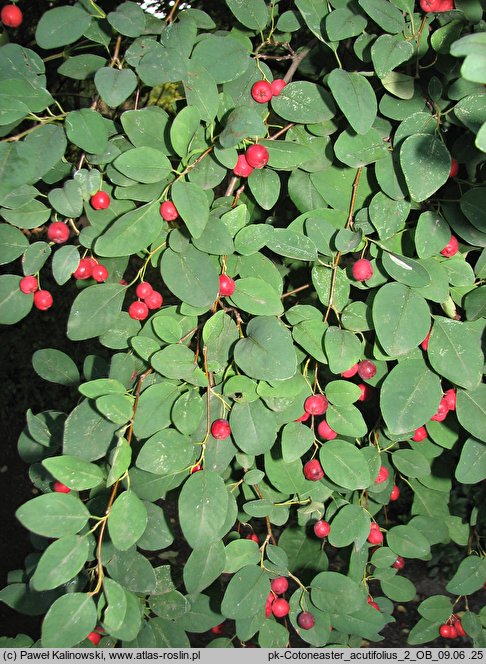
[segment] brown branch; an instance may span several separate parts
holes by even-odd
[[[303,285],[288,292],[283,294],[281,297],[281,299],[291,296],[310,287],[310,283]]]
[[[273,545],[276,545],[277,543],[272,530],[270,521],[268,516],[265,516],[267,531],[268,536]],[[257,483],[254,486],[255,491],[260,499],[264,501],[264,497]]]
[[[166,23],[170,24],[171,23],[173,22],[175,13],[176,13],[180,0],[175,0],[174,4],[169,14],[166,19]]]
[[[302,61],[305,59],[311,50],[310,47],[305,47],[301,51],[296,53],[292,58],[292,62],[288,70],[282,79],[288,84],[292,79]]]
[[[231,196],[238,182],[238,178],[237,177],[233,175],[230,179],[226,190],[224,196]]]

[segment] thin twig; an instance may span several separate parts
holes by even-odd
[[[283,294],[281,297],[281,299],[291,296],[310,287],[310,284],[305,284],[288,292]]]
[[[311,49],[309,47],[305,47],[299,52],[294,55],[292,59],[292,63],[283,78],[287,84],[292,80],[293,76],[301,63],[309,53]]]
[[[273,534],[273,533],[270,521],[268,516],[265,516],[266,525],[267,529],[268,536],[273,545],[276,545],[276,540]],[[257,483],[256,485],[253,485],[256,492],[258,496],[261,500],[264,500],[264,497]]]
[[[169,14],[166,19],[166,23],[170,24],[171,23],[173,22],[175,13],[176,13],[180,0],[175,0],[174,4]]]

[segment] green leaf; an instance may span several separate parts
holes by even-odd
[[[0,275],[0,324],[7,325],[11,325],[16,323],[26,316],[31,310],[33,303],[33,296],[29,294],[25,294],[21,292],[19,287],[20,279],[18,275]]]
[[[192,237],[197,238],[201,237],[209,218],[209,209],[207,196],[199,186],[193,183],[184,182],[180,180],[174,183],[171,190],[172,199],[180,215],[184,221]]]
[[[381,587],[384,594],[391,599],[398,602],[406,602],[411,601],[414,599],[417,592],[413,583],[408,579],[399,575],[395,575],[389,578],[384,578],[380,580]]]
[[[372,128],[365,133],[361,134],[356,134],[352,130],[348,129],[340,134],[334,146],[336,156],[342,163],[355,168],[360,168],[375,162],[386,157],[388,153],[388,148],[381,135],[376,129]]]
[[[214,79],[217,84],[225,83],[236,79],[246,72],[250,63],[250,59],[246,45],[241,42],[231,34],[223,35],[213,35],[211,33],[197,43],[192,53],[190,62],[205,68]],[[214,57],[214,53],[218,53],[218,58]]]
[[[325,571],[314,577],[311,584],[311,598],[313,603],[322,610],[340,615],[344,614],[348,615],[355,612],[361,605],[364,610],[365,600],[365,596],[359,586],[355,581],[341,573]]]
[[[93,488],[97,486],[103,481],[104,475],[102,469],[98,466],[76,457],[67,455],[56,457],[51,457],[43,460],[42,465],[58,480],[70,488],[79,491]]]
[[[29,246],[29,247],[24,254],[22,261],[23,265],[24,274],[29,275],[34,274],[42,269],[51,253],[51,249],[48,243],[42,242],[35,242]]]
[[[190,465],[193,459],[194,451],[194,446],[191,440],[174,429],[164,429],[159,431],[149,438],[144,444],[138,455],[136,463],[138,468],[161,475],[170,475],[184,470]]]
[[[296,0],[295,4],[307,25],[313,34],[321,41],[325,41],[322,30],[322,26],[324,18],[329,12],[329,8],[318,0]]]
[[[329,363],[329,367],[332,373],[337,374],[347,370],[352,366],[361,358],[362,350],[361,343],[357,336],[352,332],[346,330],[342,330],[336,326],[332,326],[327,329],[324,339],[325,350]]]
[[[200,65],[193,64],[183,79],[183,83],[186,96],[187,104],[197,107],[203,121],[210,122],[214,119],[218,109],[219,101],[217,85],[213,77],[205,68]]]
[[[360,35],[366,27],[368,21],[363,16],[356,14],[346,7],[339,7],[327,15],[325,19],[325,26],[327,34],[330,40],[334,42],[340,41],[352,37]]]
[[[280,95],[272,98],[271,104],[274,111],[284,119],[290,122],[303,123],[317,123],[324,122],[331,119],[334,115],[335,109],[332,99],[325,89],[317,84],[305,81],[291,82],[284,88]]]
[[[20,100],[6,94],[0,94],[0,127],[12,123],[16,123],[26,117],[30,111],[28,106]]]
[[[226,0],[226,3],[236,19],[246,27],[252,30],[262,31],[266,26],[269,18],[268,9],[264,0]]]
[[[396,554],[408,558],[427,559],[430,553],[430,544],[423,534],[411,525],[404,525],[400,526],[396,526],[390,529],[387,534],[387,544]]]
[[[330,544],[335,547],[341,548],[354,543],[356,549],[360,549],[366,541],[370,531],[370,519],[365,510],[357,505],[347,504],[336,514],[331,523],[331,529],[328,538]]]
[[[270,316],[256,316],[249,323],[246,329],[246,338],[239,340],[235,346],[234,357],[236,364],[250,377],[262,380],[284,380],[291,377],[295,374],[297,361],[294,347],[289,332],[278,319]]]
[[[207,587],[220,576],[225,569],[226,565],[226,558],[225,547],[222,541],[216,541],[202,547],[195,548],[190,555],[184,567],[183,573],[184,583],[188,593],[199,593]]]
[[[360,388],[356,385],[347,380],[336,380],[327,383],[325,393],[330,403],[339,406],[344,406],[349,405],[357,401],[361,394]]]
[[[372,87],[366,78],[359,74],[347,72],[341,69],[335,69],[328,75],[328,84],[336,102],[353,129],[359,134],[366,134],[371,128],[375,120],[377,111],[377,106],[376,97]]]
[[[89,539],[86,537],[72,536],[67,536],[61,538],[49,545],[42,555],[38,563],[34,574],[31,581],[35,590],[40,591],[50,590],[68,582],[80,572],[88,558],[89,552]]]
[[[462,449],[458,465],[456,466],[455,475],[456,479],[463,484],[474,484],[481,481],[486,478],[486,445],[482,442],[478,441],[473,438],[468,438],[465,443]]]
[[[412,629],[409,634],[407,641],[409,645],[418,645],[432,641],[437,637],[440,625],[440,621],[431,622],[423,618],[421,618]]]
[[[178,505],[180,525],[183,533],[189,545],[193,549],[213,543],[221,539],[226,519],[228,500],[228,495],[222,478],[214,472],[203,470],[190,476],[180,492]]]
[[[152,147],[145,146],[127,150],[114,160],[113,164],[115,168],[127,177],[138,182],[145,183],[155,183],[161,181],[170,174],[171,166],[167,157],[159,150]]]
[[[310,449],[314,441],[313,433],[311,429],[298,422],[291,422],[283,427],[281,435],[282,437],[282,455],[285,463],[290,463],[299,459]]]
[[[221,612],[225,617],[234,619],[249,618],[257,614],[263,614],[265,602],[270,590],[270,582],[267,572],[257,565],[248,565],[239,570],[233,577],[227,587],[221,605]]]
[[[91,286],[80,292],[73,303],[68,321],[67,336],[73,341],[78,341],[101,335],[108,331],[114,324],[120,312],[125,293],[125,287],[118,284],[100,284]]]
[[[331,287],[333,283],[333,272],[328,267],[316,266],[312,270],[312,281],[319,299],[325,306],[329,305],[329,300],[331,293]],[[348,302],[350,287],[349,281],[344,270],[337,267],[333,290],[333,304],[339,312],[342,310]]]
[[[111,26],[118,32],[123,35],[130,37],[138,37],[143,33],[145,26],[145,14],[139,5],[132,2],[123,2],[115,11],[108,14],[107,19]]]
[[[416,134],[405,139],[400,149],[400,164],[412,199],[416,201],[424,201],[437,191],[448,180],[451,162],[449,153],[443,142],[434,136],[427,134]]]
[[[345,436],[360,437],[366,435],[368,428],[359,410],[353,405],[345,405],[335,406],[331,404],[328,409],[326,417],[329,425],[336,432]]]
[[[453,577],[446,586],[447,591],[455,595],[468,595],[473,593],[482,588],[486,580],[486,559],[477,556],[471,555],[461,561],[457,570]]]
[[[240,449],[247,454],[253,455],[262,454],[270,450],[275,441],[277,432],[277,424],[273,412],[266,407],[260,399],[255,401],[235,403],[231,410],[230,419],[230,423],[233,439]]]
[[[52,262],[52,270],[54,278],[59,285],[63,285],[68,282],[74,272],[79,265],[80,257],[77,247],[70,246],[59,247],[55,253]]]
[[[421,214],[418,221],[415,234],[415,242],[417,253],[420,258],[427,258],[438,254],[446,245],[450,238],[450,229],[447,223],[438,214],[429,211]]]
[[[384,380],[381,390],[380,398],[382,414],[386,424],[392,433],[397,434],[407,433],[416,429],[429,420],[436,413],[442,394],[440,380],[438,376],[427,368],[422,359],[408,359],[395,366]]]
[[[127,598],[128,594],[124,590],[117,582],[105,576],[103,580],[103,589],[108,605],[105,609],[103,619],[103,623],[105,627],[110,633],[115,632],[120,629],[124,622],[127,611]]]
[[[3,265],[13,261],[24,253],[29,244],[27,239],[19,229],[11,227],[7,224],[0,224],[0,264]]]
[[[58,7],[47,11],[41,16],[37,25],[35,36],[38,45],[43,49],[51,49],[70,44],[78,40],[89,27],[91,20],[91,15],[79,7]]]
[[[458,390],[457,397],[457,416],[460,423],[467,431],[481,441],[486,442],[486,435],[483,424],[486,413],[486,385],[482,384],[470,391]]]
[[[82,642],[96,625],[97,617],[96,606],[90,594],[77,592],[67,594],[60,597],[52,604],[45,617],[42,624],[42,630],[41,641],[44,648],[54,647],[59,648],[68,648]]]
[[[410,203],[403,200],[393,200],[381,192],[377,192],[370,203],[369,212],[370,221],[378,232],[380,239],[384,240],[392,237],[404,227],[407,218],[410,210]]]
[[[399,472],[408,477],[422,477],[430,474],[431,470],[430,463],[424,455],[415,450],[397,450],[393,455],[393,462]]]
[[[402,12],[390,2],[386,0],[358,0],[359,4],[362,8],[383,31],[395,34],[402,32],[405,27],[405,21]]]
[[[248,179],[248,183],[252,194],[257,202],[263,209],[268,210],[272,209],[278,200],[281,188],[279,175],[274,171],[270,169],[254,169]]]
[[[144,249],[156,239],[160,232],[161,219],[158,202],[152,202],[124,214],[113,223],[107,229],[96,241],[96,251],[99,256],[113,257],[126,256]]]
[[[142,535],[147,525],[148,518],[146,509],[144,504],[133,491],[127,490],[117,497],[110,510],[108,521],[108,529],[112,543],[119,550],[125,551],[138,541]]]
[[[327,477],[338,486],[353,490],[368,487],[371,483],[371,478],[369,469],[364,457],[360,450],[353,444],[337,439],[326,442],[322,447],[319,453],[321,464]]]
[[[174,120],[170,129],[170,138],[173,148],[180,157],[185,157],[190,149],[191,143],[200,125],[200,115],[197,108],[190,106],[185,106],[177,115]]]
[[[433,621],[446,622],[452,612],[452,604],[450,599],[443,595],[434,595],[436,596],[431,596],[426,599],[419,605],[418,610],[419,614],[428,620]]]
[[[105,150],[108,140],[108,128],[103,117],[98,112],[88,109],[83,109],[79,111],[73,111],[67,114],[65,121],[65,129],[68,139],[77,146],[86,151],[95,154],[100,154]]]
[[[120,69],[108,67],[102,67],[96,71],[94,79],[95,85],[98,92],[105,103],[110,107],[114,108],[120,105],[130,96],[137,86],[137,77],[131,69]]]
[[[90,76],[94,75],[97,70],[105,65],[107,59],[98,55],[90,54],[85,55],[71,56],[61,64],[57,71],[60,75],[79,80],[84,80]]]
[[[187,304],[197,307],[209,307],[216,299],[219,289],[219,278],[218,273],[213,263],[206,254],[189,245],[184,251],[177,253],[168,248],[163,254],[160,267],[163,280],[173,294]]]
[[[389,283],[380,288],[373,302],[372,314],[376,332],[379,341],[386,353],[392,357],[405,354],[420,344],[426,336],[430,327],[430,311],[426,300],[414,290],[402,284],[396,283]]]
[[[313,241],[306,236],[290,229],[275,229],[266,245],[271,250],[280,255],[303,261],[313,261],[317,260],[317,250]]]
[[[67,355],[61,351],[50,348],[37,350],[32,357],[32,362],[35,372],[44,380],[66,386],[77,385],[80,379],[79,372],[73,360]]]
[[[252,314],[259,315],[279,315],[283,313],[283,307],[279,293],[269,284],[264,280],[257,277],[247,277],[235,281],[235,290],[231,297],[231,301],[235,304],[237,308]]]
[[[41,495],[26,502],[16,511],[16,515],[22,525],[33,532],[46,537],[61,537],[78,533],[87,523],[90,514],[80,499],[70,494],[50,493]]]
[[[168,132],[169,118],[167,113],[161,108],[157,106],[149,106],[142,109],[124,112],[121,116],[121,122],[128,138],[135,147],[151,147],[168,155]]]
[[[89,461],[96,460],[104,456],[113,439],[114,434],[118,426],[102,417],[94,407],[93,403],[88,400],[84,400],[72,410],[65,423],[63,445],[64,454],[75,456]]]
[[[412,44],[404,39],[402,35],[393,36],[386,34],[382,34],[373,43],[371,47],[371,55],[373,64],[377,75],[381,78],[385,77],[390,72],[404,62],[408,61],[413,56],[414,50]]]
[[[476,388],[481,380],[481,368],[483,361],[483,356],[481,348],[481,330],[471,323],[455,321],[442,317],[435,317],[429,342],[428,355],[432,368],[438,373],[454,383],[469,390]]]
[[[265,456],[265,469],[268,479],[276,489],[284,494],[297,495],[305,493],[308,489],[308,480],[306,480],[302,471],[302,464],[299,458],[291,463],[287,463],[281,458],[277,457],[274,450],[275,457],[269,451]]]
[[[230,541],[225,548],[226,558],[225,573],[235,573],[243,567],[247,565],[253,565],[258,563],[260,559],[260,553],[258,545],[254,541],[243,539]]]

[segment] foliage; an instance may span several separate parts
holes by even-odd
[[[88,355],[81,371],[68,355],[54,348],[39,350],[33,356],[34,371],[46,381],[79,388],[80,398],[70,412],[30,412],[17,446],[39,495],[18,508],[17,518],[31,533],[35,551],[0,593],[0,599],[23,614],[44,615],[41,646],[87,646],[90,632],[102,632],[101,646],[188,647],[190,638],[228,621],[227,633],[267,648],[305,642],[312,646],[359,646],[363,639],[379,641],[396,603],[413,600],[416,587],[393,565],[398,557],[427,561],[450,540],[464,553],[446,588],[450,596],[431,596],[419,605],[420,619],[408,638],[410,646],[432,641],[457,610],[474,647],[486,646],[486,615],[468,611],[467,598],[486,582],[486,561],[480,533],[485,521],[482,481],[486,478],[483,366],[485,249],[484,180],[486,141],[484,92],[486,40],[479,1],[457,1],[457,9],[425,13],[406,0],[360,0],[348,4],[310,0],[268,4],[263,0],[226,0],[236,24],[224,31],[200,9],[173,10],[165,21],[145,13],[135,2],[124,2],[107,14],[91,0],[46,10],[35,27],[36,50],[7,42],[0,49],[0,240],[0,262],[12,271],[0,277],[0,323],[15,324],[40,304],[36,293],[20,291],[21,272],[40,280],[50,271],[59,286],[78,276],[66,334],[73,343],[97,337],[112,359]],[[289,579],[289,622],[264,611],[272,580],[280,575]],[[238,158],[253,143],[268,150],[268,164],[244,178],[233,174]],[[134,316],[135,287],[145,280],[164,294],[164,306]],[[393,523],[386,510],[396,486],[413,491],[411,511],[404,523]],[[254,101],[250,92],[255,81],[283,79],[287,86],[267,104]],[[469,485],[467,517],[458,517],[450,506],[451,487]],[[49,222],[66,222],[71,240],[62,246],[47,235]],[[304,415],[304,402],[312,394],[326,394],[326,413]],[[172,561],[174,539],[183,537],[190,556],[161,565],[155,551]],[[358,258],[371,260],[372,276],[361,282],[352,269]],[[325,476],[315,481],[302,469],[309,460],[320,461]],[[98,283],[81,271],[104,265],[109,275]],[[312,527],[324,518],[330,525],[329,537],[320,541]],[[316,625],[305,630],[297,622],[300,612],[312,612]],[[160,203],[174,202],[177,216],[168,222]],[[221,294],[220,275],[234,279],[234,291]],[[213,647],[231,647],[234,640],[216,637]],[[29,645],[24,634],[1,645]],[[101,191],[109,195],[107,207],[93,197]],[[370,529],[385,540],[375,549]],[[169,105],[153,90],[172,93]],[[425,425],[426,438],[419,440],[415,431]]]

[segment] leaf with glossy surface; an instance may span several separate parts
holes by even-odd
[[[243,452],[253,455],[262,454],[270,449],[273,445],[275,441],[277,432],[277,423],[275,418],[273,412],[266,407],[261,400],[254,400],[256,401],[235,403],[231,410],[230,419],[230,424],[234,441]]]
[[[467,431],[480,440],[486,442],[486,434],[484,424],[486,416],[486,385],[480,384],[476,389],[468,391],[462,390],[458,390],[457,395],[457,416],[460,423]]]
[[[376,96],[368,80],[360,74],[347,72],[341,69],[335,69],[328,75],[328,83],[334,98],[353,129],[359,134],[364,134],[370,130],[376,118],[377,108]]]
[[[46,537],[61,537],[78,533],[86,524],[90,515],[87,509],[78,497],[68,494],[51,493],[42,495],[25,502],[16,512],[16,516],[22,525],[33,532]]]
[[[74,456],[64,455],[57,457],[50,457],[43,460],[42,464],[56,479],[72,489],[79,491],[93,488],[99,485],[103,481],[104,475],[102,469],[95,464],[86,461]]]
[[[473,438],[468,438],[465,443],[461,451],[461,455],[455,471],[455,476],[457,480],[463,484],[474,484],[481,481],[486,478],[486,444]]]
[[[430,544],[423,534],[411,525],[405,525],[401,526],[396,526],[390,529],[387,534],[387,544],[396,554],[408,558],[427,559],[430,553]]]
[[[125,293],[125,287],[118,284],[100,284],[91,286],[80,292],[73,303],[68,321],[67,336],[73,341],[78,341],[102,335],[110,329],[118,318]]]
[[[252,30],[262,31],[267,24],[269,16],[267,7],[264,0],[226,0],[226,3],[236,19],[246,27]]]
[[[171,191],[172,198],[181,217],[184,221],[192,237],[197,238],[201,237],[209,218],[209,210],[208,199],[202,188],[195,184],[182,181],[178,181],[173,184]]]
[[[226,558],[225,547],[222,541],[218,541],[210,543],[206,546],[195,548],[190,555],[184,567],[183,573],[184,583],[188,593],[199,593],[207,587],[220,576],[225,569],[226,563]]]
[[[190,305],[197,307],[209,307],[216,299],[219,289],[219,275],[213,263],[206,254],[189,245],[183,252],[175,252],[169,248],[163,253],[160,267],[162,276],[167,286],[175,296]]]
[[[371,482],[371,477],[367,462],[359,449],[354,445],[342,440],[337,439],[326,442],[321,448],[319,456],[325,475],[329,477],[331,481],[341,487],[352,490],[365,488],[369,486]]]
[[[483,354],[481,348],[481,330],[471,323],[455,321],[442,317],[436,317],[434,323],[430,337],[428,351],[429,360],[433,369],[453,383],[469,390],[476,388],[481,380],[481,368],[483,361]]]
[[[290,122],[305,123],[317,123],[324,122],[331,119],[334,115],[335,111],[334,103],[330,95],[323,87],[311,82],[303,81],[289,83],[277,97],[273,97],[271,102],[273,110],[284,119]]]
[[[451,161],[449,153],[443,142],[434,136],[427,134],[416,134],[405,139],[400,149],[400,163],[412,199],[416,201],[424,201],[437,191],[447,180],[449,176]]]
[[[59,648],[68,648],[82,642],[96,625],[97,617],[96,606],[91,596],[87,593],[77,593],[64,594],[54,602],[47,613],[42,624],[42,630],[41,641],[44,648],[54,647]]]
[[[89,537],[67,536],[59,539],[49,545],[40,558],[33,576],[31,582],[35,590],[40,591],[50,590],[68,582],[80,572],[88,558],[89,552]]]
[[[35,36],[38,45],[44,49],[51,49],[70,44],[78,40],[88,28],[92,19],[91,15],[79,7],[58,7],[47,11],[41,16],[37,26]]]
[[[0,275],[0,324],[7,325],[11,325],[16,323],[26,316],[30,311],[33,305],[33,299],[32,295],[22,293],[19,288],[20,278],[16,275]]]
[[[234,619],[243,618],[249,618],[257,614],[262,613],[265,601],[270,591],[270,581],[267,572],[260,567],[255,565],[249,565],[239,570],[232,578],[226,589],[221,606],[221,611],[225,617]]]
[[[48,348],[42,349],[35,352],[32,357],[32,362],[34,370],[40,377],[47,381],[67,386],[78,385],[80,378],[79,372],[75,363],[68,355],[56,349]]]
[[[181,529],[189,545],[193,549],[210,544],[221,539],[226,518],[228,499],[228,495],[222,478],[214,472],[203,470],[190,476],[183,486],[179,498],[178,506]]]
[[[455,595],[468,595],[480,589],[486,581],[486,559],[475,555],[470,555],[462,561],[453,577],[446,586],[447,591]]]
[[[144,504],[133,491],[127,490],[117,497],[109,513],[108,524],[108,530],[114,546],[119,550],[125,551],[135,544],[142,535],[146,527],[148,518],[146,509]]]

